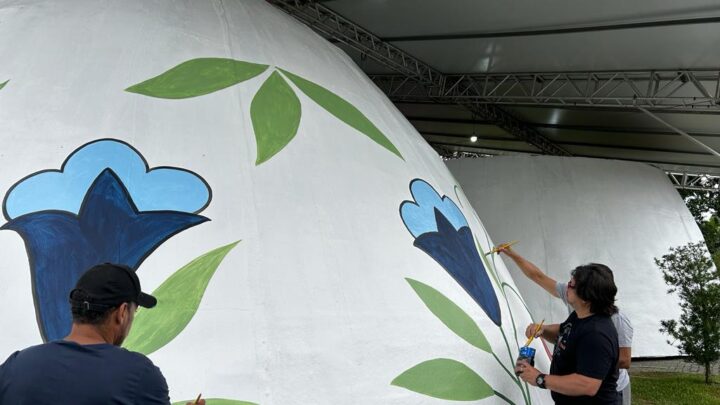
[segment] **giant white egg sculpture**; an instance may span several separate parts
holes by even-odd
[[[173,402],[194,399],[199,391],[213,404],[441,404],[453,401],[523,404],[548,403],[549,394],[520,382],[511,371],[531,318],[503,263],[489,252],[492,242],[442,161],[368,78],[337,48],[263,1],[29,1],[0,1],[0,189],[3,194],[0,276],[0,329],[0,356],[26,346],[64,337],[70,326],[67,293],[84,269],[98,262],[120,262],[136,268],[144,288],[159,299],[157,308],[139,311],[124,347],[147,354],[166,376]],[[547,371],[549,358],[541,342],[535,341],[537,366]]]

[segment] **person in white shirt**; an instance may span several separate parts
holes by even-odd
[[[619,352],[617,389],[619,396],[618,405],[629,405],[631,402],[631,391],[630,380],[628,372],[631,362],[631,350],[633,334],[633,328],[631,323],[627,316],[619,310],[611,319],[618,333]],[[532,263],[520,255],[509,247],[497,249],[511,258],[527,277],[540,286],[552,295],[562,300],[568,309],[568,313],[572,311],[567,301],[567,283],[559,282],[549,276]]]

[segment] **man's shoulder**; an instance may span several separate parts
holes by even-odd
[[[555,287],[555,291],[557,295],[558,298],[561,299],[566,306],[568,305],[567,298],[567,284],[566,282],[556,281]]]
[[[43,343],[27,347],[19,351],[19,353],[32,353],[40,351],[48,350],[52,350],[56,345],[57,342],[46,342],[48,343]]]
[[[628,316],[622,311],[618,310],[615,314],[612,315],[611,319],[613,323],[619,332],[626,330],[632,331],[633,327],[631,322]]]
[[[130,351],[124,348],[109,344],[103,344],[83,345],[72,342],[64,341],[59,340],[31,346],[16,353],[18,358],[26,358],[44,356],[59,352],[71,352],[75,356],[79,356],[90,355],[94,357],[103,357],[111,361],[132,365],[139,368],[154,366],[152,362],[148,357],[141,353]]]
[[[135,362],[134,367],[137,367],[137,374],[141,376],[141,382],[143,395],[147,395],[153,398],[160,398],[162,402],[168,400],[168,390],[167,383],[163,374],[159,367],[154,364],[148,357],[141,353],[130,351],[123,348],[117,348],[123,352],[123,355]]]
[[[131,351],[121,347],[116,347],[112,350],[114,350],[114,355],[122,359],[127,362],[134,364],[139,367],[146,368],[157,369],[152,360],[143,354],[138,352]]]
[[[35,356],[44,354],[53,351],[57,350],[57,345],[53,342],[49,342],[27,347],[27,348],[14,352],[13,356],[16,358],[34,357]]]
[[[632,347],[632,342],[633,338],[634,330],[633,326],[629,318],[623,312],[619,311],[613,316],[612,320],[618,335],[619,346],[625,348]]]
[[[617,322],[621,322],[629,324],[631,323],[629,318],[626,314],[626,313],[618,309],[616,313],[612,315],[612,318],[614,322],[619,321]]]
[[[117,350],[125,357],[130,361],[134,363],[141,371],[146,377],[151,375],[161,379],[164,381],[164,377],[159,367],[154,364],[150,358],[143,354],[138,352],[131,351],[121,347],[117,347]]]

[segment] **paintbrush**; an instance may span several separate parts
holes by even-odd
[[[201,397],[202,393],[199,393],[198,397],[196,399],[193,403],[195,405],[199,404],[199,401]]]
[[[485,253],[485,256],[495,253],[497,253],[502,250],[507,248],[519,242],[516,239],[515,241],[504,243],[492,248],[489,253]]]
[[[529,346],[535,337],[542,327],[544,322],[544,319],[543,319],[540,324],[538,324],[533,334],[529,337],[524,346]]]

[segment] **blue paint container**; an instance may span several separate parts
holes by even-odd
[[[534,358],[536,351],[534,348],[527,346],[523,346],[525,347],[521,347],[517,361],[525,360],[532,366],[534,366]],[[520,373],[516,373],[517,376]]]

